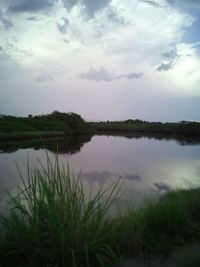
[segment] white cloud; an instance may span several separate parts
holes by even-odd
[[[183,43],[183,37],[185,32],[195,20],[193,16],[171,5],[165,0],[122,0],[103,1],[101,6],[91,7],[90,16],[86,15],[86,1],[84,5],[75,0],[65,1],[69,8],[64,7],[62,1],[55,1],[51,13],[39,13],[32,15],[25,12],[5,13],[5,8],[3,14],[8,21],[12,21],[13,26],[6,30],[4,25],[1,29],[2,33],[0,37],[0,56],[5,58],[1,63],[1,69],[6,69],[7,77],[13,74],[7,66],[16,64],[14,80],[18,87],[31,81],[33,87],[47,87],[46,92],[52,87],[57,94],[57,98],[64,102],[63,94],[68,98],[69,94],[73,101],[69,100],[70,108],[75,103],[78,94],[84,94],[86,99],[91,94],[90,87],[91,81],[106,81],[103,85],[97,82],[93,84],[91,103],[95,103],[95,97],[105,90],[116,98],[116,109],[124,93],[124,107],[126,107],[127,99],[159,95],[172,96],[182,95],[187,96],[199,95],[200,59],[197,45]],[[65,74],[56,74],[56,68],[64,66]],[[4,86],[9,86],[7,79],[2,77]],[[44,83],[33,82],[33,76],[39,81]],[[47,4],[52,1],[42,1]],[[5,6],[8,1],[3,1]],[[87,5],[92,4],[87,0]],[[102,66],[100,69],[95,66]],[[67,24],[63,19],[67,19]],[[93,66],[88,70],[88,66]],[[134,82],[129,81],[134,78]],[[101,93],[103,98],[105,94]],[[22,71],[18,71],[21,67]],[[53,80],[53,83],[48,83]]]

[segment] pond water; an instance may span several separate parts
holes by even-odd
[[[133,201],[137,206],[145,202],[145,200],[159,196],[168,191],[175,188],[190,187],[198,186],[200,183],[200,140],[189,137],[185,138],[181,137],[152,136],[139,134],[135,135],[100,135],[79,137],[62,140],[55,140],[16,142],[4,142],[0,143],[0,199],[2,203],[8,190],[12,192],[20,182],[20,177],[16,166],[16,162],[24,175],[26,175],[27,159],[28,157],[31,166],[37,164],[37,158],[45,164],[46,160],[46,150],[51,158],[54,158],[56,152],[58,152],[60,164],[69,165],[71,170],[77,174],[81,171],[81,178],[87,191],[92,186],[94,191],[101,187],[106,187],[116,180],[120,177],[123,184],[123,199]]]

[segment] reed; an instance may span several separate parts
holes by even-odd
[[[65,169],[59,165],[57,157],[53,165],[47,154],[47,166],[45,167],[39,161],[39,166],[33,169],[28,166],[27,171],[28,175],[26,180],[21,174],[22,185],[18,187],[18,192],[16,196],[10,196],[10,203],[11,207],[9,215],[1,218],[3,228],[2,232],[0,249],[3,266],[24,266],[71,266],[75,267],[82,266],[102,266],[109,263],[109,260],[115,256],[111,246],[112,237],[115,227],[108,215],[108,211],[111,205],[118,195],[120,186],[119,181],[105,190],[100,190],[92,197],[86,198],[83,190],[83,186],[80,177],[76,178],[69,168]],[[108,194],[108,198],[104,196]]]

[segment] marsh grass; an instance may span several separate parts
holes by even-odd
[[[109,260],[115,256],[111,246],[112,235],[115,227],[107,216],[109,208],[118,195],[120,188],[119,181],[114,184],[105,190],[100,190],[91,198],[86,198],[84,194],[83,187],[80,177],[76,178],[70,170],[59,166],[57,157],[53,165],[47,154],[47,165],[45,168],[39,161],[39,167],[32,170],[29,165],[27,169],[27,181],[21,174],[22,186],[18,186],[18,192],[16,196],[10,196],[10,202],[11,208],[9,216],[2,218],[3,232],[1,239],[1,255],[4,262],[4,266],[14,266],[19,263],[24,264],[19,266],[71,266],[75,267],[82,266],[102,266],[109,263]],[[108,194],[108,198],[104,196]]]
[[[180,190],[168,193],[158,201],[148,203],[145,207],[136,209],[130,208],[125,212],[110,216],[113,204],[119,197],[121,190],[121,184],[119,180],[106,189],[102,189],[85,197],[82,181],[80,177],[75,177],[70,170],[60,166],[57,156],[53,164],[47,154],[47,162],[45,166],[38,162],[38,167],[31,169],[28,163],[26,178],[21,174],[22,185],[18,187],[18,193],[14,196],[10,196],[9,214],[1,217],[0,252],[0,258],[2,266],[9,266],[66,267],[85,267],[108,266],[116,260],[151,255],[169,255],[175,247],[182,246],[195,242],[200,244],[200,189]]]
[[[118,218],[119,222],[118,234],[121,238],[118,237],[118,250],[121,255],[125,255],[125,257],[142,256],[145,254],[153,254],[167,256],[172,252],[174,248],[195,242],[200,242],[200,189],[191,189],[189,190],[181,190],[169,192],[158,201],[148,203],[145,207],[135,210],[129,210],[127,214]]]

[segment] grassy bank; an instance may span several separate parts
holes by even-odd
[[[18,132],[4,133],[0,133],[0,141],[3,140],[19,140],[32,139],[49,138],[54,138],[67,136],[66,135],[64,131],[27,131],[29,132],[23,131],[25,132]]]
[[[151,122],[139,120],[128,120],[124,121],[118,121],[96,122],[92,122],[88,124],[98,132],[135,132],[152,133],[171,134],[200,135],[200,124],[199,122],[195,122],[183,121],[175,123],[171,123]]]
[[[63,113],[55,111],[50,114],[35,116],[30,115],[27,117],[22,117],[8,116],[0,115],[0,139],[7,139],[14,138],[12,139],[25,138],[29,138],[33,137],[34,138],[39,136],[42,137],[48,137],[60,135],[65,135],[69,136],[76,135],[87,134],[92,132],[92,130],[86,122],[82,119],[80,115],[73,113]]]
[[[10,208],[8,214],[1,216],[0,247],[0,259],[2,266],[46,266],[50,267],[61,266],[83,267],[96,266],[110,266],[120,258],[125,258],[150,255],[168,255],[174,247],[181,246],[195,242],[200,242],[200,189],[182,190],[168,193],[158,202],[150,203],[145,207],[137,210],[129,209],[125,213],[110,217],[109,212],[120,191],[120,181],[114,184],[109,188],[96,194],[89,198],[84,195],[82,182],[80,178],[75,178],[70,171],[60,167],[57,160],[52,164],[48,158],[47,167],[40,166],[32,171],[29,167],[27,177],[22,178],[23,186],[18,188],[18,195],[10,197]]]

